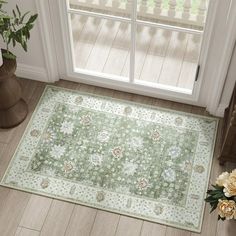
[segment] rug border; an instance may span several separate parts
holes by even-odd
[[[182,114],[189,115],[193,115],[191,116],[196,117],[207,118],[211,120],[215,120],[217,123],[217,125],[220,118],[211,115],[209,116],[196,114],[182,111],[178,111],[174,109],[170,108],[165,108],[153,105],[146,104],[138,102],[132,101],[125,99],[119,98],[115,98],[108,95],[107,96],[94,93],[86,92],[74,89],[71,89],[57,86],[53,85],[46,85],[44,91],[42,95],[44,95],[44,94],[48,88],[52,88],[60,90],[64,90],[73,92],[77,92],[84,95],[89,95],[95,97],[105,98],[109,98],[110,100],[119,101],[120,101],[127,104],[140,105],[144,107],[151,108],[155,109],[156,110],[168,111],[172,113]],[[148,96],[147,96],[139,95],[145,97],[150,97]],[[39,101],[40,103],[41,99],[41,97]],[[37,104],[36,109],[38,105],[39,104]],[[157,97],[156,99],[158,99]],[[168,101],[167,99],[166,101]]]
[[[20,191],[47,197],[54,199],[56,199],[67,202],[78,204],[82,206],[85,206],[109,212],[118,214],[132,217],[138,219],[145,220],[151,222],[173,227],[179,229],[187,230],[191,232],[201,233],[203,221],[203,217],[205,212],[205,207],[206,203],[203,201],[202,208],[202,213],[200,217],[199,224],[198,228],[194,229],[183,226],[179,227],[174,224],[165,222],[161,220],[153,220],[147,217],[141,216],[141,217],[134,214],[118,211],[120,210],[115,210],[104,208],[100,206],[96,206],[76,200],[68,199],[58,196],[41,192],[35,191],[37,190],[32,191],[25,189],[19,188],[8,184],[2,183],[9,170],[15,158],[16,153],[18,150],[36,114],[44,96],[49,88],[60,90],[64,90],[90,96],[104,98],[109,99],[115,101],[119,101],[127,104],[140,105],[147,108],[151,108],[155,110],[159,110],[179,114],[186,115],[190,115],[193,117],[205,118],[216,121],[216,128],[210,158],[209,168],[206,185],[205,186],[205,193],[209,184],[210,176],[212,169],[213,160],[215,152],[215,147],[217,135],[218,134],[219,118],[210,116],[201,115],[180,111],[174,109],[155,106],[127,100],[123,99],[115,98],[108,96],[98,95],[100,94],[86,92],[78,90],[61,87],[53,85],[46,85],[43,92],[40,97],[39,101],[35,107],[17,146],[15,150],[0,182],[0,186],[7,187],[11,189],[19,190]]]

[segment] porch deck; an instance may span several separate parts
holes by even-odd
[[[135,79],[156,83],[190,89],[192,89],[197,66],[201,36],[187,33],[179,32],[163,29],[156,29],[146,26],[139,26],[137,32],[136,54],[135,63]],[[90,17],[85,17],[81,22],[81,17],[75,16],[73,20],[73,31],[74,51],[76,67],[82,69],[127,77],[129,76],[130,50],[130,26],[125,23],[115,22],[110,22],[107,20],[94,19]]]

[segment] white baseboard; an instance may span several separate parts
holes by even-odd
[[[33,80],[44,82],[49,82],[47,72],[45,68],[39,67],[31,66],[24,64],[18,63],[17,66],[16,74],[19,78],[20,77]]]
[[[221,103],[221,105],[220,103],[218,107],[215,115],[219,117],[224,117],[224,114],[225,110],[228,106],[228,104],[225,104]]]

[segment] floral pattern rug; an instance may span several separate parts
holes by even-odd
[[[9,166],[1,182],[2,185],[14,188],[114,212],[197,232],[200,232],[204,206],[204,199],[208,181],[213,153],[218,120],[214,118],[185,113],[109,98],[51,86],[47,86]]]

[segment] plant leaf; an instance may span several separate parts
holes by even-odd
[[[27,23],[27,24],[31,24],[37,19],[38,15],[39,14],[34,14],[36,15],[32,15],[29,19]]]
[[[16,8],[19,15],[19,17],[21,17],[21,13],[17,4],[16,3]]]
[[[16,18],[16,14],[14,8],[12,11],[14,17]]]
[[[30,12],[29,11],[25,13],[24,14],[21,18],[20,21],[20,23],[23,23],[24,19]]]

